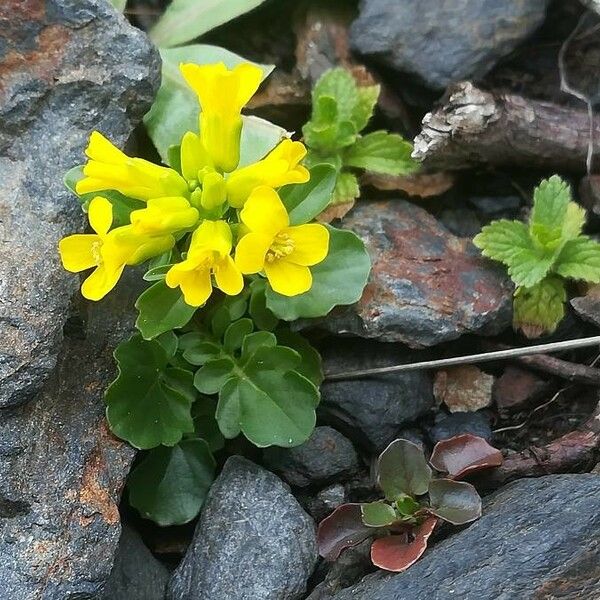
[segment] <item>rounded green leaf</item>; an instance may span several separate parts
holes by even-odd
[[[361,504],[361,515],[363,524],[369,527],[386,527],[399,520],[393,507],[383,501],[377,501],[375,502]]]
[[[236,321],[229,326],[225,332],[223,343],[224,348],[227,352],[232,353],[241,348],[245,337],[253,331],[253,323],[251,319],[245,318]]]
[[[281,189],[279,193],[283,203],[288,211],[291,226],[307,223],[320,214],[330,203],[336,182],[336,169],[330,164],[319,164],[310,169],[310,180],[303,184],[288,186]]]
[[[309,342],[304,336],[299,333],[292,331],[286,327],[281,327],[276,332],[277,340],[280,345],[291,348],[299,354],[301,358],[301,362],[296,368],[297,371],[318,386],[322,383],[324,377],[321,357],[319,353]]]
[[[408,440],[398,439],[391,443],[380,455],[378,463],[378,483],[388,500],[395,500],[405,495],[416,496],[427,493],[432,473],[421,448]]]
[[[198,370],[194,377],[194,385],[201,393],[208,394],[214,394],[219,392],[225,383],[232,375],[235,365],[232,359],[226,357],[211,360]]]
[[[135,467],[128,479],[129,502],[144,517],[152,520],[162,526],[176,525],[186,523],[196,517],[199,512],[214,479],[216,464],[206,441],[199,439],[188,439],[171,448],[160,446],[150,451],[146,457]]]
[[[456,525],[464,524],[475,520],[481,516],[482,508],[481,499],[475,488],[471,484],[464,482],[460,482],[448,479],[437,479],[430,482],[429,489],[430,508],[427,509],[428,512],[444,520]]]
[[[200,395],[192,407],[192,414],[196,436],[205,440],[208,444],[211,451],[215,452],[224,448],[224,438],[219,428],[215,417],[216,405],[217,403],[215,398],[204,395]]]
[[[267,306],[275,315],[284,320],[291,321],[298,319],[325,316],[336,306],[353,304],[359,300],[367,282],[371,266],[370,259],[362,241],[352,232],[338,229],[329,226],[330,238],[329,254],[324,261],[311,268],[314,283],[308,292],[292,297],[287,297],[274,292],[268,285],[266,293]]]
[[[251,295],[249,305],[249,313],[257,328],[261,330],[270,331],[274,329],[280,321],[266,306],[266,281],[261,278],[254,281],[250,284]]]
[[[164,281],[158,281],[139,296],[135,304],[139,312],[136,322],[136,326],[146,340],[150,340],[165,332],[182,327],[187,324],[197,309],[186,304],[179,288],[169,288]]]
[[[114,354],[118,364],[118,377],[109,387],[106,392],[107,409],[106,414],[109,425],[114,434],[140,449],[148,449],[161,445],[172,446],[180,441],[184,433],[193,432],[193,423],[190,411],[194,398],[189,388],[191,374],[184,378],[180,369],[167,369],[168,356],[162,345],[157,340],[147,341],[136,335],[129,340],[120,344]]]

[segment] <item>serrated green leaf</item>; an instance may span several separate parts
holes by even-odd
[[[328,164],[318,164],[310,169],[310,179],[307,183],[285,187],[279,192],[282,201],[288,212],[291,226],[307,223],[312,220],[324,210],[330,202],[336,182],[336,171],[334,167]]]
[[[268,285],[266,293],[268,307],[278,317],[287,321],[324,316],[330,312],[334,306],[352,304],[360,299],[368,278],[371,266],[371,261],[362,241],[352,232],[338,229],[328,226],[330,234],[330,252],[324,261],[311,268],[314,283],[308,292],[292,297],[287,297],[276,293]]]
[[[159,47],[166,48],[179,45],[197,38],[207,32],[261,5],[266,0],[172,0],[159,20],[149,33],[150,39]]]
[[[188,63],[205,64],[222,62],[230,69],[243,62],[251,62],[220,47],[200,44],[193,44],[177,48],[161,49],[162,67],[162,83],[149,112],[145,115],[144,120],[148,133],[164,162],[168,163],[169,148],[180,144],[183,135],[188,131],[197,132],[200,108],[196,94],[186,83],[179,70],[179,63]],[[259,160],[286,134],[285,130],[256,117],[244,117],[244,125],[242,133],[240,166]],[[262,69],[265,78],[273,70],[274,66],[256,64]]]
[[[554,272],[564,277],[596,283],[600,283],[600,244],[586,236],[581,236],[567,242],[562,249],[553,268]]]
[[[301,363],[295,368],[299,373],[308,379],[314,384],[318,386],[323,382],[324,376],[321,357],[319,353],[309,342],[304,336],[297,332],[291,331],[289,328],[283,327],[276,331],[277,341],[279,345],[289,347],[298,353],[301,358]]]
[[[139,312],[136,322],[136,326],[145,339],[151,339],[167,331],[180,328],[187,324],[197,309],[185,303],[180,288],[169,288],[162,279],[153,285],[140,295],[135,304]]]
[[[343,120],[339,118],[337,101],[333,98],[328,96],[320,96],[313,106],[313,117],[302,129],[305,143],[312,149],[325,153],[333,153],[342,148],[352,145],[356,140],[357,131],[353,123],[349,120]]]
[[[540,225],[550,230],[561,230],[564,223],[568,205],[571,200],[571,193],[569,185],[558,176],[556,175],[544,180],[534,190],[533,206],[530,219],[530,225]]]
[[[361,504],[361,516],[363,524],[369,527],[386,527],[399,520],[393,507],[382,501],[377,501],[375,502]]]
[[[373,114],[375,106],[379,97],[380,91],[380,86],[377,85],[370,86],[358,87],[356,91],[357,93],[355,106],[352,111],[351,120],[354,124],[357,132],[361,131],[365,128]]]
[[[564,307],[567,297],[563,281],[557,277],[549,276],[531,288],[518,288],[515,293],[513,311],[513,327],[517,330],[521,329],[527,337],[537,337],[545,333],[552,333],[556,328],[564,316]]]
[[[418,496],[426,493],[433,473],[426,460],[422,449],[415,444],[405,439],[398,439],[391,443],[381,454],[378,461],[378,483],[388,500],[394,501],[407,495],[412,496]]]
[[[137,334],[128,340],[120,344],[115,351],[114,355],[118,365],[118,376],[106,391],[107,419],[113,433],[138,449],[149,449],[161,444],[171,446],[179,442],[184,434],[193,432],[193,424],[190,412],[193,398],[182,390],[182,379],[174,370],[167,367],[168,355],[162,345],[156,340],[147,341]]]
[[[198,515],[215,476],[216,464],[206,441],[199,439],[186,439],[171,448],[160,446],[150,451],[132,471],[127,482],[130,503],[144,517],[152,520],[162,526],[178,525],[189,522]]]
[[[300,355],[288,348],[276,347],[259,347],[245,364],[237,366],[236,371],[220,390],[216,416],[221,430],[225,437],[233,437],[241,431],[251,442],[260,447],[275,445],[286,447],[296,446],[307,440],[315,426],[315,409],[319,399],[318,389],[307,379],[294,370],[300,361]]]
[[[345,172],[340,172],[337,178],[332,200],[331,205],[343,204],[351,202],[360,196],[360,189],[357,177],[352,173],[347,171]]]
[[[323,73],[314,86],[312,94],[313,102],[313,107],[318,106],[318,102],[321,97],[330,97],[334,99],[337,105],[337,118],[341,121],[350,121],[352,119],[357,101],[357,86],[353,77],[350,72],[340,67],[331,69]]]
[[[420,166],[411,156],[414,145],[397,134],[392,134],[385,131],[377,131],[358,138],[354,144],[346,150],[343,159],[344,165],[360,168],[373,172],[394,175],[406,175],[416,172]]]

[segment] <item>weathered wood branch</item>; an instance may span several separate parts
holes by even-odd
[[[479,89],[469,82],[461,82],[448,89],[440,107],[425,116],[422,123],[422,131],[415,139],[413,157],[423,161],[425,166],[437,169],[462,169],[482,164],[497,166],[538,167],[548,170],[569,171],[579,173],[586,171],[586,160],[590,138],[590,122],[587,110],[538,101],[511,94],[496,94]],[[600,149],[600,119],[596,118],[593,123],[594,150]]]

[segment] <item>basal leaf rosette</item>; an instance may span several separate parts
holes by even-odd
[[[439,470],[448,473],[446,478],[435,478],[421,448],[408,440],[399,439],[391,443],[380,456],[377,465],[377,481],[386,499],[361,504],[346,504],[339,507],[319,525],[317,539],[321,555],[328,560],[335,560],[343,550],[370,538],[374,540],[371,545],[371,557],[373,564],[386,570],[400,572],[414,564],[426,550],[427,542],[440,519],[459,526],[472,521],[481,516],[481,499],[472,485],[455,479],[480,469],[501,465],[502,455],[481,438],[469,434],[438,442],[432,454],[430,464]]]

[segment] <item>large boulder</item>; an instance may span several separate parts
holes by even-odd
[[[403,200],[360,202],[344,220],[344,227],[354,231],[364,240],[373,264],[371,275],[359,304],[335,311],[323,322],[323,326],[337,333],[348,333],[389,342],[402,342],[414,348],[422,348],[455,339],[466,333],[495,334],[510,325],[512,308],[512,285],[502,269],[482,257],[469,240],[454,236],[424,209]]]
[[[25,401],[38,391],[55,365],[70,299],[78,283],[77,278],[63,271],[57,254],[57,242],[64,234],[83,229],[84,217],[76,199],[62,185],[63,176],[68,169],[83,162],[83,151],[91,130],[98,129],[118,144],[123,144],[149,107],[159,82],[160,70],[158,54],[141,32],[134,29],[103,0],[35,0],[31,2],[0,2],[0,251],[3,257],[0,264],[0,408]]]
[[[414,76],[431,88],[442,89],[453,82],[482,76],[502,58],[511,52],[543,23],[549,0],[457,0],[442,2],[434,0],[361,0],[359,18],[353,24],[351,30],[351,44],[355,51],[400,71]]]
[[[302,597],[317,559],[315,530],[313,521],[303,510],[284,484],[273,474],[238,455],[228,459],[210,491],[190,546],[182,562],[175,572],[168,588],[168,600],[295,600]]]
[[[463,600],[532,599],[568,598],[575,599],[600,598],[600,476],[591,474],[578,475],[556,475],[514,482],[488,498],[484,505],[482,518],[429,550],[420,561],[403,573],[391,576],[376,576],[334,595],[334,600],[446,600],[451,597]]]

